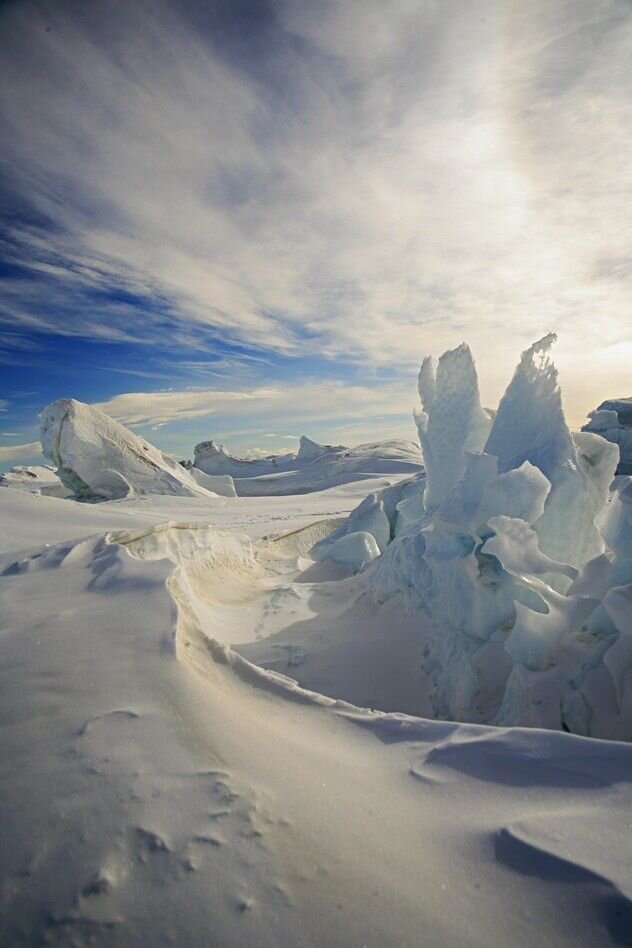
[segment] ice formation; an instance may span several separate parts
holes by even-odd
[[[357,569],[377,558],[380,554],[380,550],[373,535],[366,531],[349,532],[327,546],[324,558]]]
[[[594,433],[599,435],[618,446],[620,454],[617,475],[632,475],[632,398],[609,399],[601,403],[597,409],[589,413],[590,422],[583,426],[582,431]]]
[[[427,485],[425,493],[426,510],[436,509],[451,487],[459,481],[465,469],[467,451],[481,451],[491,425],[491,419],[481,406],[476,372],[469,347],[463,344],[456,349],[446,352],[439,360],[436,370],[431,356],[424,359],[419,376],[419,392],[422,409],[416,416],[418,430],[427,473]]]
[[[31,466],[14,466],[0,476],[0,487],[5,487],[24,492],[41,494],[48,496],[67,497],[70,493],[57,475],[52,467],[44,465],[33,465]]]
[[[525,461],[529,461],[545,475],[551,486],[544,513],[534,525],[543,551],[555,559],[578,565],[604,548],[593,520],[605,502],[614,471],[612,462],[615,452],[593,435],[579,433],[574,440],[565,420],[556,369],[547,352],[557,338],[552,332],[526,350],[501,401],[484,451],[498,458],[498,471],[502,473],[515,469]]]
[[[427,473],[367,497],[336,531],[316,545],[313,554],[322,559],[331,544],[362,529],[371,534],[382,551],[388,522],[389,540],[385,552],[373,565],[368,582],[379,603],[401,597],[413,615],[416,608],[431,616],[437,629],[423,651],[425,680],[436,716],[472,721],[566,729],[584,735],[632,740],[632,477],[622,481],[609,501],[609,490],[618,461],[616,446],[588,431],[571,435],[565,420],[555,368],[547,353],[555,337],[549,334],[524,352],[492,423],[480,406],[476,373],[469,350],[464,345],[442,356],[435,374],[429,359],[422,366],[419,386],[424,409],[417,417]]]
[[[186,469],[97,408],[72,399],[60,399],[45,407],[41,414],[41,438],[43,454],[55,464],[57,474],[65,486],[79,498],[117,499],[134,494],[168,494],[182,496],[215,496],[198,483]]]

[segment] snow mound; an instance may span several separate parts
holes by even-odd
[[[632,475],[632,397],[607,400],[601,403],[596,410],[589,413],[590,421],[582,427],[582,432],[591,432],[599,435],[618,446],[620,456],[616,474],[621,475]]]
[[[73,494],[82,499],[116,499],[135,494],[167,494],[181,496],[216,496],[198,484],[186,469],[97,408],[72,399],[60,399],[45,407],[41,414],[41,438],[43,454],[56,465],[56,472],[62,482]]]
[[[190,473],[198,485],[209,491],[221,496],[235,497],[237,496],[233,479],[230,475],[209,475],[194,467],[187,467]]]
[[[202,442],[195,446],[192,467],[211,476],[228,474],[236,478],[254,477],[280,470],[284,470],[294,461],[295,456],[289,453],[285,455],[271,455],[261,458],[240,457],[231,455],[223,444],[218,444],[213,440]]]
[[[52,468],[43,464],[42,466],[15,466],[0,476],[0,486],[30,493],[38,493],[49,496],[67,497],[70,493]]]
[[[299,444],[299,450],[296,456],[297,460],[302,461],[312,461],[317,458],[330,451],[347,451],[346,447],[342,445],[335,446],[331,445],[322,445],[310,439],[306,436],[302,434]]]
[[[356,530],[367,529],[380,546],[383,514],[390,527],[390,542],[370,573],[369,586],[380,604],[396,597],[433,619],[435,627],[424,647],[424,683],[435,715],[459,720],[565,729],[583,735],[632,740],[632,634],[628,612],[632,598],[632,478],[624,479],[610,502],[609,489],[618,460],[616,446],[590,432],[570,433],[564,416],[556,370],[547,353],[556,337],[551,333],[525,351],[491,424],[481,414],[475,367],[468,349],[464,345],[440,358],[436,375],[427,359],[422,366],[419,386],[424,410],[417,417],[428,476],[424,491],[422,478],[368,497],[333,534],[314,549]]]
[[[193,465],[190,469],[194,476],[196,469],[211,476],[228,475],[233,477],[237,494],[241,496],[259,496],[309,493],[382,474],[402,475],[415,473],[422,469],[422,458],[419,445],[405,440],[393,440],[362,444],[354,448],[319,444],[302,435],[298,454],[276,455],[256,459],[231,456],[224,446],[211,441],[196,445]]]

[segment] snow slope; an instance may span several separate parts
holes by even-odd
[[[368,711],[303,690],[285,677],[253,666],[227,646],[237,628],[251,628],[253,640],[284,619],[276,604],[293,578],[326,566],[302,558],[301,529],[270,543],[250,538],[189,519],[203,505],[193,498],[147,497],[90,507],[69,501],[0,491],[6,514],[16,504],[33,549],[5,553],[0,564],[2,623],[0,711],[3,751],[0,761],[4,815],[0,856],[1,944],[246,946],[533,945],[625,944],[632,930],[629,836],[631,746],[556,733],[461,725]],[[227,519],[227,509],[246,507],[258,536],[277,499],[221,499],[208,507],[208,519]],[[331,492],[296,501],[295,523],[301,523],[300,503],[321,510],[353,505]],[[141,526],[169,506],[187,511],[181,525]],[[61,539],[62,509],[75,532],[82,523],[96,537]],[[364,578],[318,581],[323,597]],[[306,527],[309,542],[321,527]],[[105,535],[107,518],[116,532]]]
[[[132,493],[145,494],[157,493],[181,496],[212,495],[193,478],[183,467],[95,407],[84,404],[73,399],[61,399],[45,407],[41,414],[41,438],[43,454],[56,465],[58,477],[74,494],[83,499],[111,499],[124,497]]]
[[[218,446],[212,440],[196,446],[192,471],[198,469],[210,475],[229,474],[234,478],[237,494],[241,496],[255,496],[308,493],[317,490],[322,490],[353,481],[370,478],[380,474],[412,474],[423,467],[419,446],[413,442],[398,440],[370,443],[351,448],[342,446],[320,445],[302,435],[298,453],[258,459],[237,458],[230,456],[222,445]]]

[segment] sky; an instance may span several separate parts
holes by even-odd
[[[0,469],[38,459],[38,412],[50,401],[67,395],[95,404],[169,453],[191,458],[196,442],[215,437],[236,453],[296,450],[298,435],[348,444],[384,437],[415,438],[416,376],[422,359],[468,341],[477,362],[483,404],[496,406],[522,350],[550,330],[559,333],[555,352],[567,416],[574,427],[604,398],[632,395],[632,154],[632,3],[628,0],[210,0],[4,0],[0,8]]]

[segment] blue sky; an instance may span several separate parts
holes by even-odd
[[[168,2],[75,0],[13,1],[0,5],[0,466],[35,460],[38,410],[59,396],[96,403],[167,451],[190,457],[195,442],[215,436],[236,451],[294,449],[296,435],[352,443],[377,437],[414,437],[415,375],[423,356],[469,341],[477,361],[484,403],[495,405],[523,348],[547,331],[558,331],[558,362],[568,416],[575,426],[603,398],[630,394],[632,288],[629,143],[632,126],[632,7],[624,0],[560,0],[543,2],[398,0]]]

